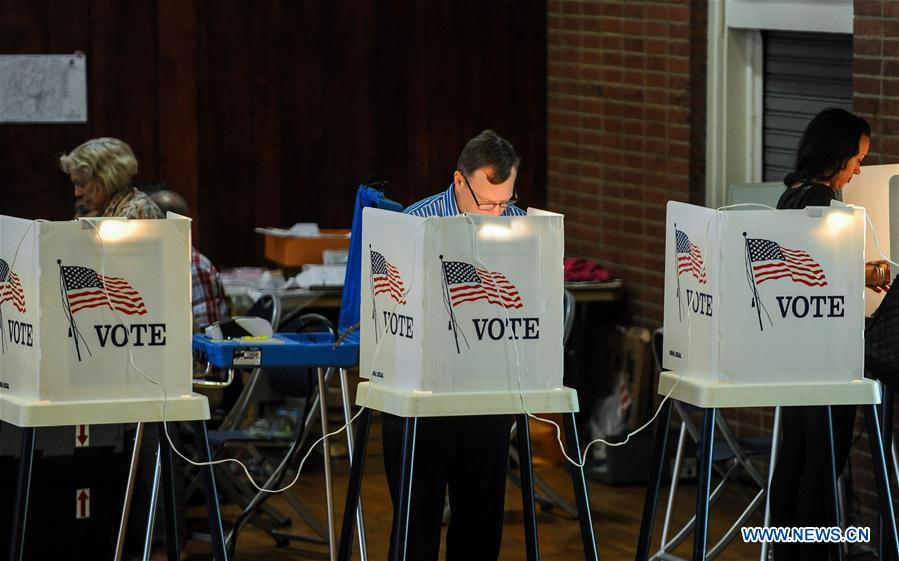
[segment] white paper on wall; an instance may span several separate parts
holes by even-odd
[[[67,55],[0,55],[0,122],[32,123],[87,122],[87,95],[86,58],[83,53]]]

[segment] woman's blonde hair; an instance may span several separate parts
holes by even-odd
[[[60,157],[60,167],[65,173],[69,173],[73,170],[77,169],[83,172],[87,179],[95,179],[103,191],[110,196],[117,191],[128,186],[133,176],[137,173],[138,163],[131,148],[124,142],[118,139],[109,137],[102,137],[89,140],[77,147],[68,154]]]

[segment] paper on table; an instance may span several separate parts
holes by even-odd
[[[349,234],[343,233],[338,234],[330,233],[322,233],[316,223],[297,223],[288,229],[270,227],[264,228],[255,228],[255,232],[268,235],[280,237],[348,237]]]
[[[303,271],[295,276],[294,281],[297,286],[304,288],[327,287],[343,287],[344,279],[346,272],[346,265],[323,265],[311,264],[305,266]]]

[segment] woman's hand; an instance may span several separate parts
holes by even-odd
[[[891,280],[891,276],[889,263],[884,260],[880,260],[865,263],[865,285],[877,293],[883,292],[889,289]]]

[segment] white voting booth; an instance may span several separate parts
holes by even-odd
[[[576,412],[576,393],[563,385],[563,264],[563,216],[530,208],[527,216],[509,217],[474,215],[422,218],[367,207],[363,216],[360,375],[369,380],[360,385],[356,404],[406,417],[499,413]]]
[[[880,397],[876,382],[863,378],[865,209],[856,207],[812,207],[802,210],[757,210],[721,211],[670,201],[667,210],[665,272],[665,300],[663,366],[672,371],[661,373],[659,393],[666,394],[673,389],[672,398],[704,407],[877,403]]]
[[[192,393],[190,243],[190,220],[173,214],[167,220],[96,219],[62,222],[32,221],[0,215],[0,371],[0,419],[21,426],[37,426],[146,421],[208,419],[207,398]],[[159,386],[148,380],[132,366],[129,350],[136,366]]]
[[[876,230],[881,251],[889,257],[892,245],[890,233],[893,228],[890,218],[891,211],[890,185],[899,175],[899,164],[883,164],[879,165],[862,166],[860,175],[853,176],[852,180],[842,189],[842,197],[844,202],[863,207],[866,209],[869,220]],[[874,234],[870,226],[866,229],[865,261],[874,261],[883,259],[874,242]],[[883,293],[879,294],[869,290],[866,291],[865,310],[866,316],[870,316],[883,299]],[[897,272],[891,265],[893,277]]]

